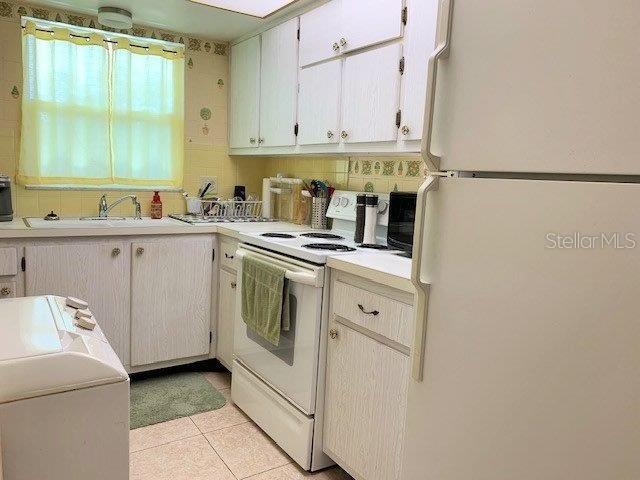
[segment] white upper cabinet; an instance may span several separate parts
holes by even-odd
[[[342,60],[337,59],[300,70],[299,83],[299,111],[298,116],[299,130],[298,141],[299,145],[329,144],[336,143],[340,140],[339,121]]]
[[[341,0],[334,0],[300,16],[300,65],[301,67],[337,56],[341,54],[339,42],[341,25],[340,19],[341,9]]]
[[[403,28],[402,15],[403,5],[402,0],[340,0],[340,11],[341,33],[338,41],[342,52],[347,52],[401,37]],[[429,0],[420,0],[425,2]]]
[[[257,147],[259,135],[259,109],[260,87],[260,37],[256,36],[231,47],[230,72],[230,87],[229,144],[231,148],[238,148]]]
[[[427,67],[429,57],[434,49],[436,23],[438,7],[438,0],[407,0],[408,13],[404,36],[404,71],[402,80],[401,107],[401,118],[400,135],[403,141],[422,139],[423,121],[426,97]]]
[[[318,7],[232,47],[230,114],[230,154],[257,155],[345,153],[377,153],[420,152],[425,104],[428,59],[434,48],[437,19],[438,0],[331,0]]]
[[[294,146],[296,140],[294,130],[296,122],[298,70],[298,43],[297,39],[298,23],[298,18],[294,18],[263,33],[261,41],[260,110],[260,122],[259,145],[264,146]]]
[[[378,142],[389,142],[397,140],[398,130],[396,123],[396,116],[398,112],[400,77],[399,63],[401,56],[401,44],[395,43],[358,54],[346,57],[344,65],[342,105],[342,126],[341,137],[345,143]]]

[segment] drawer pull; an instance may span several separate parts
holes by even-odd
[[[11,289],[7,287],[3,287],[0,291],[0,293],[4,296],[9,296],[11,293]]]
[[[230,255],[226,253],[225,254],[225,258],[230,259],[234,259],[234,255]]]
[[[367,315],[371,315],[376,316],[380,313],[376,310],[368,311],[365,310],[362,304],[358,304],[358,306],[361,312]]]

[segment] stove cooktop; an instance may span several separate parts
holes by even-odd
[[[314,231],[264,232],[240,233],[239,238],[242,242],[291,257],[321,265],[326,263],[328,257],[349,254],[367,253],[371,254],[375,251],[383,251],[388,252],[393,251],[384,245],[367,245],[361,246],[353,241],[353,231],[343,230],[333,230],[324,232]]]
[[[312,243],[310,244],[303,244],[302,247],[313,250],[337,251],[342,252],[349,252],[356,251],[356,248],[347,245],[335,243]]]
[[[292,239],[296,238],[296,236],[292,234],[284,233],[270,232],[266,232],[268,233],[263,233],[259,236],[271,238]]]
[[[330,233],[314,232],[311,232],[307,233],[303,233],[299,236],[303,237],[332,240],[344,240],[344,237],[341,236],[336,234]]]

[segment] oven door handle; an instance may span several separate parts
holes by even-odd
[[[295,271],[287,269],[285,274],[285,278],[290,281],[296,283],[317,287],[321,286],[319,277],[315,274],[303,272]],[[235,254],[237,258],[241,259],[247,255],[247,253],[241,250],[237,250]]]

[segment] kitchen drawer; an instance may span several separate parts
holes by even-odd
[[[310,468],[312,441],[314,426],[314,418],[306,416],[247,369],[235,359],[233,371],[231,391],[232,401],[244,412],[282,448],[287,452],[289,456],[305,469]]]
[[[12,298],[16,297],[16,281],[4,281],[0,283],[0,299],[8,298]]]
[[[17,249],[14,247],[5,247],[0,249],[0,276],[5,276],[16,275],[18,270],[17,257]]]
[[[337,280],[334,283],[333,296],[333,310],[335,314],[357,325],[407,347],[411,345],[413,330],[413,306],[398,300]]]
[[[237,270],[235,259],[235,253],[237,248],[238,242],[234,240],[225,240],[220,241],[220,265],[228,269],[235,271]]]

